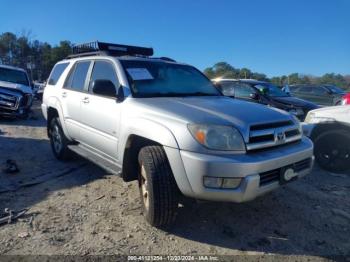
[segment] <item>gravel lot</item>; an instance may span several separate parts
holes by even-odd
[[[335,255],[350,256],[350,174],[339,175],[328,173],[316,167],[311,175],[256,200],[243,204],[200,202],[187,199],[184,203],[175,226],[167,231],[158,230],[148,225],[142,217],[137,183],[126,184],[119,178],[105,172],[93,164],[77,157],[72,161],[64,163],[54,159],[46,134],[45,122],[41,115],[38,105],[36,105],[33,118],[26,120],[0,120],[0,218],[5,207],[14,210],[29,209],[27,214],[13,223],[0,225],[0,254],[49,254],[58,255],[133,254],[196,255],[269,254],[282,255],[291,260],[297,255],[305,259],[323,259]],[[17,161],[20,171],[16,174],[6,174],[1,171],[7,158]]]

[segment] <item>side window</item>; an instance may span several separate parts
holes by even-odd
[[[232,96],[244,98],[250,98],[250,94],[255,93],[256,93],[255,89],[253,88],[249,85],[244,83],[234,82],[221,82],[220,84],[222,93],[226,96]]]
[[[312,90],[313,94],[318,95],[326,95],[327,93],[325,89],[326,88],[320,87],[313,87]]]
[[[220,84],[220,88],[223,94],[223,95],[227,96],[231,96],[231,97],[235,95],[235,91],[234,84],[233,84],[229,82],[221,82]]]
[[[91,62],[89,61],[86,61],[82,62],[77,62],[75,66],[72,70],[65,83],[65,88],[74,89],[72,90],[82,91],[84,90],[85,82],[88,70]]]
[[[237,86],[235,88],[235,95],[236,97],[249,98],[251,94],[255,94],[256,92],[256,90],[250,86],[251,85],[240,83],[242,84],[237,84]]]
[[[93,81],[98,80],[109,80],[113,83],[116,88],[120,85],[119,84],[114,67],[111,63],[104,61],[96,61],[93,68],[89,85],[89,90],[91,90],[91,88]]]
[[[299,87],[298,92],[307,93],[311,93],[312,91],[312,87],[308,86],[305,86],[300,88]]]
[[[59,63],[61,64],[56,64],[53,69],[49,77],[48,82],[49,85],[56,85],[60,77],[69,64],[70,63]]]

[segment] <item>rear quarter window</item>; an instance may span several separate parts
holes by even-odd
[[[53,69],[49,77],[48,82],[49,85],[56,85],[56,84],[64,71],[67,67],[70,64],[68,63],[59,63],[61,64],[56,64]]]

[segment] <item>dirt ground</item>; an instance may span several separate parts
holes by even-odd
[[[177,221],[173,228],[165,231],[153,228],[146,223],[142,216],[137,183],[125,183],[119,178],[105,172],[93,164],[79,157],[66,163],[57,161],[53,156],[46,133],[46,124],[41,115],[38,105],[36,105],[33,118],[26,120],[0,120],[0,217],[6,207],[14,210],[29,209],[26,215],[11,224],[0,225],[0,254],[15,255],[106,255],[114,254],[213,255],[238,255],[267,254],[281,255],[287,258],[298,256],[317,260],[339,255],[345,257],[350,255],[350,174],[339,175],[328,173],[315,166],[312,174],[258,199],[244,204],[201,202],[186,200],[181,208]],[[1,171],[7,159],[15,160],[20,170],[18,174],[6,174]]]

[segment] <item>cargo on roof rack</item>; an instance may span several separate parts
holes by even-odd
[[[127,55],[134,56],[144,56],[148,57],[153,55],[153,48],[140,47],[136,46],[125,45],[109,43],[103,42],[96,41],[74,45],[72,50],[73,54],[68,56],[67,58],[72,58],[85,56],[98,55],[123,56]]]

